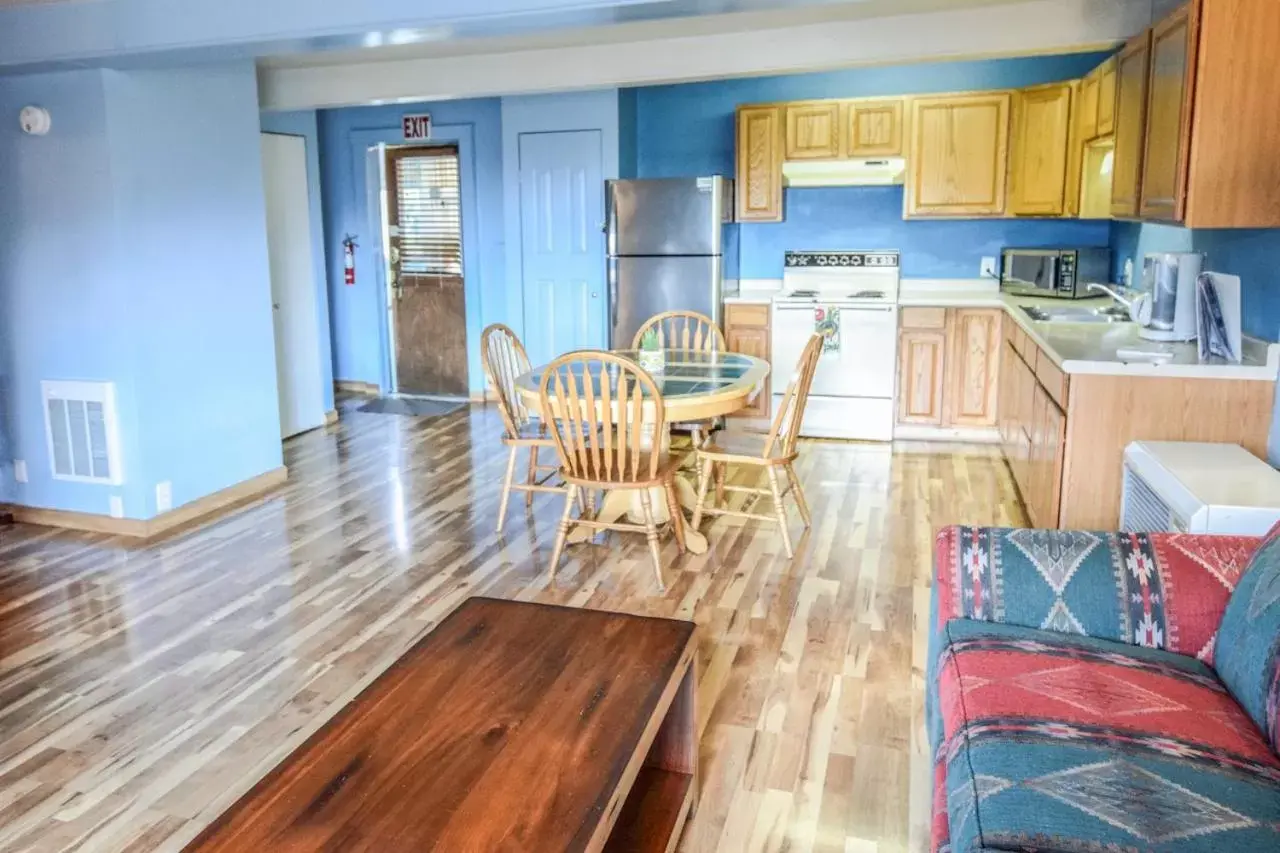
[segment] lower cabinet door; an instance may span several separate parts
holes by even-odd
[[[729,351],[756,357],[768,361],[770,357],[770,331],[769,327],[749,326],[736,326],[727,324],[726,345]],[[758,418],[770,418],[771,398],[769,380],[766,379],[763,387],[750,405],[734,413],[729,417]]]
[[[943,401],[946,336],[942,330],[903,330],[900,340],[898,398],[899,402],[898,423],[941,426],[943,422]]]

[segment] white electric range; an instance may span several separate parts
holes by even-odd
[[[774,406],[775,413],[807,340],[817,330],[827,330],[828,339],[816,370],[801,431],[804,436],[887,441],[893,438],[898,331],[899,253],[895,251],[786,252],[782,291],[772,299],[772,347]]]

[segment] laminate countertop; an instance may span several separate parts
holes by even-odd
[[[1280,374],[1280,345],[1245,336],[1242,363],[1233,364],[1220,360],[1200,363],[1196,343],[1162,343],[1143,340],[1136,323],[1098,323],[1036,322],[1021,309],[1025,307],[1104,307],[1113,303],[1109,296],[1074,301],[1012,296],[1001,293],[996,282],[980,280],[943,281],[903,279],[899,297],[900,307],[1000,308],[1067,374],[1123,375],[1178,378],[1262,380],[1275,381]],[[782,283],[760,280],[724,298],[725,304],[768,304]],[[1118,354],[1125,349],[1171,352],[1172,357],[1168,362],[1127,361]]]
[[[1168,343],[1148,341],[1140,336],[1141,327],[1135,323],[1093,323],[1041,322],[1032,320],[1022,307],[1106,307],[1115,303],[1107,296],[1071,301],[1048,298],[1020,297],[1004,294],[994,287],[969,288],[913,287],[911,281],[904,281],[899,299],[901,307],[965,307],[1000,308],[1067,374],[1123,375],[1178,378],[1262,380],[1275,381],[1280,374],[1280,345],[1244,336],[1242,363],[1236,364],[1217,359],[1203,363],[1199,361],[1196,343]],[[1169,352],[1173,358],[1163,363],[1127,360],[1118,353],[1126,349]]]

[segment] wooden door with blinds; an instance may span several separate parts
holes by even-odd
[[[386,167],[388,220],[392,263],[391,311],[397,392],[405,394],[467,396],[468,383],[459,161],[456,145],[388,148]]]

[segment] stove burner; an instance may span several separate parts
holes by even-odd
[[[885,295],[884,291],[880,290],[863,290],[852,294],[850,298],[861,299],[882,299]]]
[[[788,294],[793,297],[804,298],[814,298],[818,296],[818,292],[815,290],[792,290]]]

